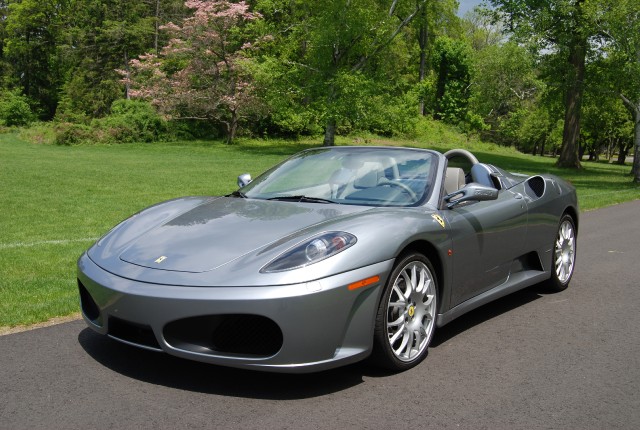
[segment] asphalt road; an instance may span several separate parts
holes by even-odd
[[[362,363],[311,376],[267,374],[215,367],[131,348],[93,333],[80,321],[0,337],[0,429],[153,428],[289,428],[354,428],[585,429],[640,428],[640,200],[581,215],[576,273],[568,290],[558,294],[544,294],[534,287],[474,311],[438,331],[425,363],[402,374],[384,374]]]

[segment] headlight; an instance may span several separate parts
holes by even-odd
[[[304,267],[318,262],[335,255],[355,244],[357,240],[355,236],[349,233],[343,232],[328,232],[296,245],[273,260],[259,271],[263,273],[269,273],[290,270]]]

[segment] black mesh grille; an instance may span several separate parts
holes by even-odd
[[[228,315],[220,324],[213,333],[212,340],[214,349],[220,351],[239,354],[246,354],[266,356],[273,355],[280,349],[282,342],[282,334],[278,326],[272,321],[264,317],[253,315]]]
[[[118,339],[126,341],[138,345],[146,346],[154,349],[161,350],[160,346],[157,341],[151,327],[126,321],[116,317],[110,317],[108,334]]]
[[[196,352],[216,355],[223,354],[268,357],[278,352],[282,346],[283,340],[282,332],[276,323],[270,319],[259,315],[234,314],[214,315],[194,317],[171,322],[165,328],[163,332],[166,341],[173,347]]]

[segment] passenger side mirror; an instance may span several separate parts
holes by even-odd
[[[237,185],[241,188],[247,185],[252,182],[252,179],[250,174],[246,173],[238,176],[237,181]]]
[[[498,190],[494,188],[475,183],[470,183],[464,187],[444,197],[449,209],[461,203],[469,201],[485,201],[496,200],[498,197]]]

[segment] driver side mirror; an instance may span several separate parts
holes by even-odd
[[[498,197],[498,190],[494,188],[475,183],[470,183],[464,187],[448,195],[444,198],[448,208],[450,209],[458,204],[469,201],[485,201],[496,200]]]
[[[252,179],[250,174],[246,173],[238,176],[237,181],[237,185],[241,188],[247,185],[252,182]]]

